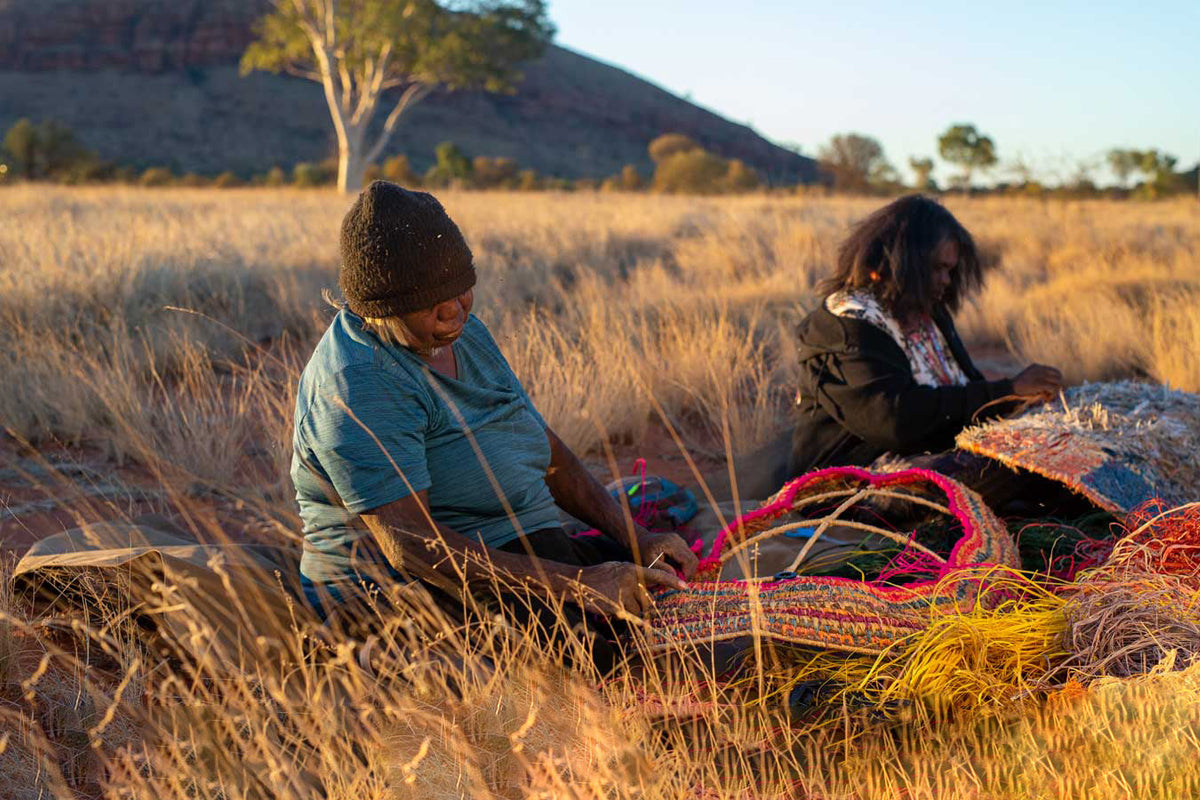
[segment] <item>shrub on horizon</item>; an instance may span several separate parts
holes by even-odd
[[[659,192],[681,194],[709,194],[722,192],[726,189],[725,180],[729,167],[725,159],[706,151],[697,149],[675,153],[658,162],[653,181],[653,189]]]
[[[293,185],[302,188],[312,188],[332,183],[333,175],[324,164],[317,164],[310,162],[300,162],[293,167]]]
[[[502,188],[513,188],[517,185],[519,168],[516,160],[509,157],[496,157],[476,156],[472,162],[472,171],[473,185],[477,188],[483,189]]]
[[[424,174],[424,183],[431,188],[443,188],[452,186],[461,187],[470,185],[472,177],[472,163],[453,141],[444,141],[435,148],[436,163]]]
[[[724,180],[725,189],[730,192],[735,193],[751,192],[761,188],[761,181],[756,171],[739,159],[731,159],[728,163],[728,168]]]
[[[232,171],[225,171],[218,175],[213,181],[213,186],[217,188],[232,188],[242,186],[244,181]]]
[[[648,150],[651,159],[658,164],[676,155],[696,151],[703,151],[702,147],[688,136],[676,133],[668,133],[659,136],[649,143]]]
[[[380,171],[381,178],[406,187],[417,187],[421,186],[421,180],[411,168],[408,157],[403,154],[399,154],[385,160]]]
[[[532,169],[524,169],[518,174],[517,189],[521,191],[536,191],[543,188],[543,181],[536,171]]]
[[[209,184],[208,179],[200,175],[193,172],[188,172],[181,176],[178,181],[178,185],[186,187],[202,187]]]
[[[175,178],[172,172],[169,168],[161,167],[150,167],[143,172],[138,180],[139,185],[143,187],[161,187],[170,185],[174,182]]]
[[[11,163],[7,171],[28,180],[52,180],[65,183],[80,183],[104,179],[112,170],[112,165],[101,161],[98,156],[80,143],[71,129],[53,120],[47,120],[35,125],[27,118],[21,118],[5,134],[2,149]]]
[[[573,192],[575,188],[574,183],[569,179],[558,177],[546,177],[543,182],[542,188],[549,191]]]
[[[262,181],[263,185],[270,187],[279,187],[284,186],[287,182],[287,178],[286,174],[282,168],[278,166],[273,166],[263,177]]]
[[[626,164],[622,169],[617,181],[619,188],[625,191],[639,191],[645,187],[645,182],[641,175],[633,164]]]

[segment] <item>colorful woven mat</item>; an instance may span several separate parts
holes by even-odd
[[[927,626],[936,610],[973,606],[987,564],[1013,568],[1018,564],[1017,548],[1003,525],[974,492],[939,474],[919,469],[879,475],[855,468],[833,468],[811,473],[788,483],[767,505],[732,522],[718,537],[701,567],[709,577],[717,573],[722,549],[740,538],[770,531],[772,522],[805,506],[803,499],[847,489],[917,490],[946,507],[962,529],[962,535],[931,579],[901,586],[831,577],[803,576],[781,580],[751,581],[692,581],[685,590],[668,590],[657,595],[648,635],[651,649],[664,650],[754,635],[786,643],[857,653],[880,653]]]
[[[966,430],[957,438],[958,447],[1058,481],[1107,511],[1124,514],[1155,498],[1177,505],[1200,497],[1200,396],[1155,385],[1131,382],[1086,384],[1066,390],[1062,401],[1034,408],[1019,417],[994,421]]]

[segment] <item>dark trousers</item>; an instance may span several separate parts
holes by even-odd
[[[609,674],[623,659],[622,644],[627,634],[627,626],[621,621],[600,615],[585,612],[578,606],[570,603],[552,604],[528,593],[514,592],[486,598],[489,604],[493,604],[513,623],[532,632],[548,652],[555,653],[564,661],[572,660],[564,645],[566,631],[571,630],[585,646],[592,663],[601,674]],[[576,537],[568,536],[562,529],[549,529],[528,534],[499,548],[507,552],[524,555],[532,554],[537,559],[580,567],[592,566],[609,561],[633,561],[633,556],[629,549],[603,535]]]
[[[468,603],[445,587],[412,581],[413,594],[418,602],[431,600],[443,612],[466,624],[477,622],[480,615],[500,614],[509,624],[535,637],[544,652],[568,663],[578,651],[567,646],[568,632],[584,645],[586,655],[602,675],[610,672],[623,660],[622,643],[627,633],[627,626],[618,620],[588,613],[572,603],[555,604],[519,586],[505,585],[473,590]],[[382,613],[404,613],[403,606],[391,603],[382,582],[405,583],[406,577],[389,569],[377,575],[361,574],[355,580],[333,584],[304,583],[306,598],[326,624],[354,637],[370,635]],[[632,561],[630,550],[605,536],[570,537],[561,529],[546,529],[529,534],[499,547],[503,551],[576,567],[585,567],[609,561]]]

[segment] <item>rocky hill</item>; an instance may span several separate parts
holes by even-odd
[[[245,174],[324,158],[336,151],[321,88],[301,79],[257,73],[240,78],[236,64],[252,35],[252,24],[266,9],[266,0],[0,0],[0,132],[19,118],[55,119],[68,125],[103,158],[137,166],[166,165],[178,171],[213,173],[229,169]],[[609,175],[631,162],[648,171],[647,143],[662,132],[684,132],[719,155],[743,159],[774,183],[814,181],[815,162],[774,145],[750,129],[688,102],[618,68],[556,46],[542,58],[524,67],[525,78],[513,96],[468,92],[434,94],[406,114],[392,141],[391,153],[406,152],[418,169],[429,164],[436,143],[452,139],[471,155],[509,156],[543,173],[571,177]]]

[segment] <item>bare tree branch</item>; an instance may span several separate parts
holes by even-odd
[[[405,110],[421,100],[431,91],[432,87],[425,84],[416,83],[409,86],[403,93],[395,106],[385,121],[383,128],[378,139],[365,158],[365,163],[372,163],[379,157],[390,138],[397,121]]]
[[[320,83],[322,80],[320,73],[304,69],[294,64],[288,64],[284,66],[284,70],[287,74]]]
[[[326,35],[328,47],[332,50],[337,46],[336,15],[336,0],[325,0],[325,23]]]
[[[383,88],[386,70],[391,55],[392,45],[389,41],[381,48],[379,56],[375,59],[369,59],[360,84],[359,100],[351,120],[356,124],[373,114],[376,102]]]
[[[344,58],[339,55],[335,55],[335,60],[337,64],[339,77],[341,83],[342,91],[341,97],[343,113],[348,114],[353,101],[354,91],[354,83],[349,69]]]

